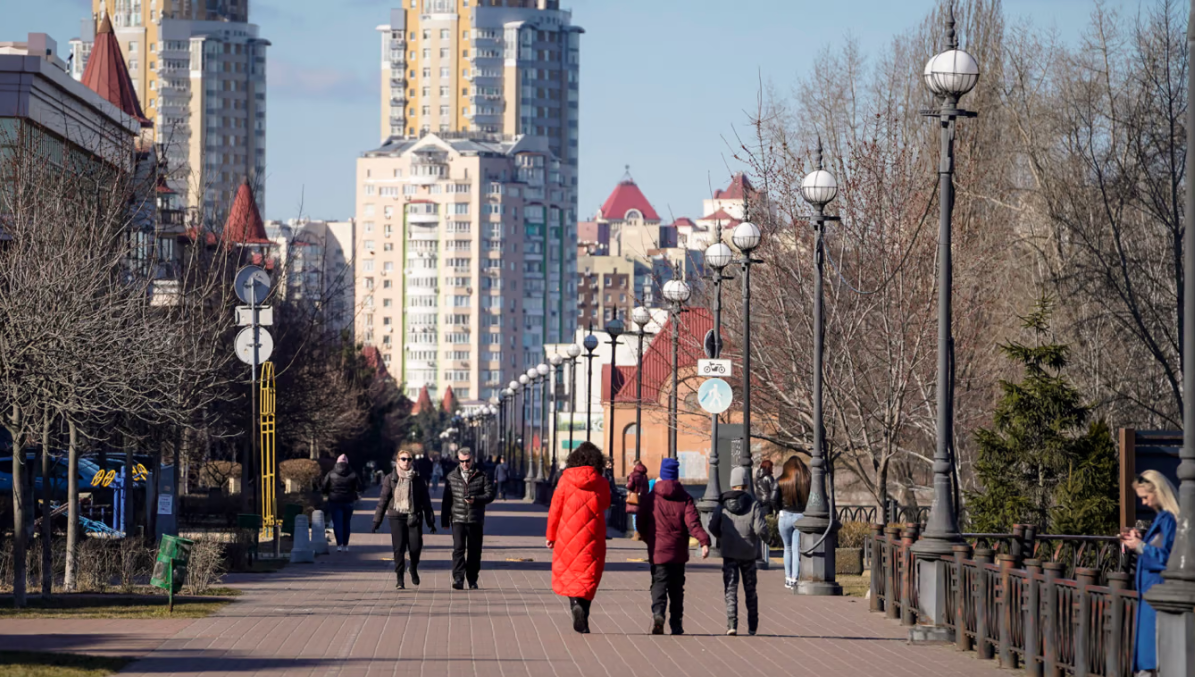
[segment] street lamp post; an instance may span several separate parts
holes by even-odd
[[[952,555],[952,547],[962,542],[958,526],[952,488],[954,466],[952,438],[954,417],[953,400],[952,271],[951,223],[954,194],[953,178],[954,164],[953,150],[956,118],[973,117],[974,113],[958,109],[959,99],[974,87],[979,77],[978,65],[972,56],[959,49],[954,27],[953,7],[948,12],[946,24],[947,50],[931,58],[924,69],[924,81],[938,99],[939,107],[923,113],[939,119],[940,131],[939,199],[940,209],[938,304],[938,355],[936,397],[938,437],[933,466],[934,496],[925,531],[913,548],[913,552],[922,559],[940,559]]]
[[[502,454],[509,467],[513,467],[513,461],[511,442],[513,426],[514,406],[515,390],[509,386],[503,390],[503,401],[502,403],[504,415],[502,430],[503,449]]]
[[[551,410],[552,414],[550,423],[551,429],[551,467],[548,479],[550,485],[554,482],[558,468],[558,425],[559,405],[560,369],[565,359],[558,354],[554,354],[549,360],[552,367],[551,388],[552,401]]]
[[[587,391],[586,414],[587,418],[586,423],[586,441],[591,442],[592,422],[592,372],[593,360],[595,356],[594,352],[597,348],[599,344],[599,340],[593,335],[591,326],[589,332],[582,343],[586,351],[587,367]]]
[[[537,471],[533,444],[535,436],[536,427],[535,423],[538,410],[536,402],[538,380],[538,372],[536,367],[531,367],[519,380],[526,379],[525,385],[529,396],[529,433],[524,442],[524,447],[527,451],[528,468],[524,479],[525,485],[524,502],[533,502],[535,498],[535,488],[537,480]]]
[[[823,384],[824,346],[824,245],[825,223],[839,219],[824,214],[824,209],[837,195],[836,179],[823,166],[821,142],[819,138],[817,153],[817,169],[803,179],[801,186],[802,197],[815,209],[813,220],[815,235],[814,253],[816,274],[814,287],[813,446],[811,458],[811,485],[804,515],[796,524],[802,539],[800,577],[794,592],[804,595],[842,595],[842,588],[835,580],[835,552],[839,525],[827,504],[826,481],[826,463],[824,447]]]
[[[1195,550],[1195,537],[1190,528],[1191,515],[1195,513],[1195,433],[1195,370],[1192,366],[1195,359],[1195,243],[1191,236],[1191,219],[1195,218],[1195,186],[1190,177],[1195,177],[1195,154],[1186,152],[1185,219],[1183,278],[1184,310],[1182,333],[1182,356],[1184,389],[1183,408],[1183,441],[1177,473],[1179,480],[1179,524],[1174,545],[1161,583],[1152,587],[1145,595],[1146,600],[1159,612],[1157,622],[1158,667],[1161,675],[1195,675]],[[1187,149],[1195,147],[1195,107],[1188,105],[1186,115]],[[1195,48],[1195,0],[1191,1],[1188,34],[1188,54]],[[1195,69],[1188,68],[1188,99],[1195,91]]]
[[[518,379],[522,396],[522,418],[520,428],[521,436],[520,445],[520,466],[522,474],[525,480],[530,471],[528,460],[528,446],[529,440],[528,429],[530,413],[530,405],[529,401],[530,387],[530,378],[524,373],[519,376]]]
[[[615,430],[614,419],[614,402],[615,398],[614,385],[614,375],[616,367],[616,356],[619,336],[623,333],[624,325],[622,321],[618,319],[617,310],[615,310],[613,319],[606,327],[606,331],[610,338],[608,342],[611,347],[610,380],[610,391],[609,395],[611,408],[609,421],[605,422],[608,432],[608,443],[607,456],[612,465],[614,461],[613,455]]]
[[[669,446],[668,450],[669,458],[677,458],[678,400],[679,324],[684,302],[688,301],[691,294],[691,290],[688,284],[681,279],[679,265],[674,262],[672,279],[665,283],[663,287],[663,295],[670,304],[670,322],[672,326],[671,337],[672,341],[671,352],[671,360],[672,378],[669,405]]]
[[[732,235],[732,241],[742,254],[740,261],[742,272],[743,331],[742,422],[743,429],[739,463],[746,469],[747,492],[753,492],[751,438],[751,356],[750,275],[751,266],[762,261],[752,258],[751,253],[757,248],[761,239],[761,231],[755,224],[745,221],[735,228]]]
[[[637,370],[636,375],[636,417],[635,462],[639,464],[641,456],[642,417],[642,384],[644,353],[644,339],[651,334],[645,330],[652,318],[650,312],[647,308],[640,306],[633,309],[632,318],[636,328],[635,334],[638,339]]]
[[[538,480],[542,482],[547,479],[545,472],[545,458],[548,446],[547,440],[549,423],[548,418],[548,376],[551,370],[548,364],[542,363],[536,366],[540,385],[540,399],[541,403],[540,422],[540,448],[536,471]]]
[[[921,112],[928,117],[937,118],[940,128],[939,205],[938,354],[936,396],[938,438],[932,467],[934,495],[925,531],[911,549],[918,562],[920,610],[929,627],[919,626],[910,631],[912,638],[938,640],[950,634],[944,626],[946,610],[946,559],[953,555],[952,547],[963,542],[959,530],[952,486],[954,473],[953,442],[953,376],[951,219],[954,200],[953,172],[954,168],[953,146],[956,120],[960,117],[974,117],[974,113],[958,109],[959,99],[974,87],[979,77],[978,64],[970,54],[958,49],[952,5],[948,10],[945,28],[947,50],[931,58],[924,69],[924,82],[937,98],[937,108]]]
[[[724,269],[733,261],[733,252],[723,240],[722,228],[719,222],[715,227],[715,242],[705,251],[705,261],[712,269],[711,278],[714,285],[714,304],[713,311],[714,319],[711,359],[719,359],[721,349],[722,283],[734,278],[724,275]],[[704,494],[697,504],[704,525],[708,525],[709,520],[720,501],[721,492],[719,469],[720,458],[718,451],[719,427],[719,414],[711,414],[711,443],[708,461],[708,475],[707,484]]]
[[[569,388],[569,442],[568,446],[570,454],[574,448],[574,433],[575,415],[577,407],[576,387],[578,363],[582,351],[582,347],[574,343],[567,347],[566,352],[570,360],[571,384]]]

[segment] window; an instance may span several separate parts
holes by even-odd
[[[363,214],[366,216],[374,216],[375,212],[375,204],[365,204],[363,210]],[[372,229],[372,222],[370,225],[370,229]]]
[[[374,272],[374,260],[367,260],[362,263],[364,272]]]
[[[383,307],[387,308],[392,307],[393,303],[392,299],[387,298],[383,300]],[[372,298],[370,301],[370,305],[372,305]]]
[[[441,29],[440,33],[440,37],[442,40],[446,40],[450,39],[450,33],[448,29]]]
[[[375,248],[375,240],[364,240],[363,244],[363,248],[368,251],[373,251]]]
[[[392,288],[393,284],[392,280],[387,279],[383,281],[383,287],[384,289],[388,289]]]
[[[424,48],[422,51],[422,57],[425,59],[430,59],[431,52],[430,48]]]
[[[374,289],[374,279],[371,277],[365,277],[364,280],[364,286],[366,290],[370,290]]]
[[[383,246],[383,251],[388,252],[393,251],[394,247],[393,243],[384,243]],[[623,300],[625,301],[625,293],[624,296],[623,294],[624,298]]]
[[[465,215],[469,214],[469,203],[453,203],[453,214],[461,215]]]
[[[469,334],[464,332],[451,332],[446,335],[447,344],[469,344]]]
[[[449,79],[451,76],[450,68],[444,67],[440,69],[440,77],[443,79]]]
[[[440,58],[445,59],[449,58],[450,54],[450,50],[447,48],[440,48]]]

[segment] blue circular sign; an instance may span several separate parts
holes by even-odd
[[[717,378],[709,378],[700,386],[698,393],[698,402],[704,410],[712,414],[719,414],[727,410],[731,406],[733,397],[731,388],[724,380]]]

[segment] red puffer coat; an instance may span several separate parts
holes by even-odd
[[[562,474],[553,496],[548,518],[546,538],[554,543],[552,569],[553,591],[559,595],[592,600],[603,575],[606,552],[606,527],[604,511],[609,508],[611,501],[609,483],[591,466],[567,468]]]

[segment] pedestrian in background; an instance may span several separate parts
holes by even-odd
[[[783,545],[783,561],[785,573],[785,587],[792,590],[797,584],[800,566],[800,548],[799,535],[796,531],[796,522],[802,518],[809,493],[811,477],[808,467],[795,454],[785,462],[778,483],[780,510],[778,518],[778,528]]]
[[[430,477],[431,485],[431,489],[433,492],[437,490],[440,482],[444,475],[443,466],[439,458],[438,458],[433,461]]]
[[[321,485],[321,492],[324,496],[332,524],[338,552],[347,552],[351,533],[351,518],[361,485],[361,481],[349,465],[347,455],[341,454],[333,468],[324,478]]]
[[[1136,636],[1134,651],[1134,671],[1139,677],[1145,675],[1156,675],[1158,670],[1156,628],[1157,612],[1145,600],[1145,593],[1156,584],[1162,582],[1162,573],[1165,569],[1174,544],[1179,506],[1173,487],[1166,477],[1154,470],[1145,470],[1132,485],[1137,495],[1145,506],[1157,512],[1157,516],[1143,536],[1138,529],[1126,529],[1121,536],[1124,546],[1138,554],[1135,586],[1141,596],[1137,609]]]
[[[574,631],[588,634],[591,603],[600,584],[604,570],[606,551],[606,523],[604,512],[610,506],[611,494],[608,482],[601,475],[604,459],[602,452],[592,443],[584,442],[570,453],[551,502],[546,533],[546,546],[552,550],[552,585],[555,593],[569,598]]]
[[[495,499],[494,482],[483,472],[474,466],[475,461],[471,449],[462,446],[457,452],[458,466],[446,476],[444,493],[442,501],[441,526],[452,529],[453,541],[453,589],[462,590],[467,580],[470,590],[477,590],[483,542],[485,507]]]
[[[778,500],[778,485],[773,473],[773,462],[769,459],[763,459],[760,463],[756,474],[755,487],[755,495],[766,515],[774,514]]]
[[[505,461],[504,457],[498,456],[497,463],[494,473],[494,480],[499,500],[505,500],[507,492],[507,483],[509,479],[509,467]]]
[[[727,635],[736,635],[738,626],[738,585],[741,577],[743,586],[748,619],[748,633],[753,636],[757,633],[759,617],[758,612],[756,559],[761,542],[767,542],[768,530],[764,505],[746,492],[747,468],[738,465],[732,470],[730,478],[731,490],[722,494],[709,522],[709,532],[716,539],[723,561],[722,569],[727,616]]]
[[[642,540],[638,530],[637,514],[642,498],[650,489],[646,467],[640,460],[636,462],[625,486],[628,491],[627,498],[627,513],[632,517],[633,540]]]
[[[683,635],[685,565],[689,558],[689,541],[692,536],[700,543],[703,560],[709,556],[710,537],[701,526],[694,500],[679,481],[679,464],[677,459],[665,458],[661,463],[659,478],[639,505],[640,532],[646,545],[652,576],[652,617],[651,635],[662,635],[666,611],[672,635]]]
[[[431,533],[436,533],[433,509],[425,480],[415,468],[411,452],[400,450],[396,456],[396,469],[384,478],[378,503],[374,517],[372,531],[376,534],[384,515],[389,521],[395,565],[396,589],[405,589],[406,554],[409,550],[411,581],[417,587],[420,583],[418,568],[422,546],[422,524],[426,522]]]

